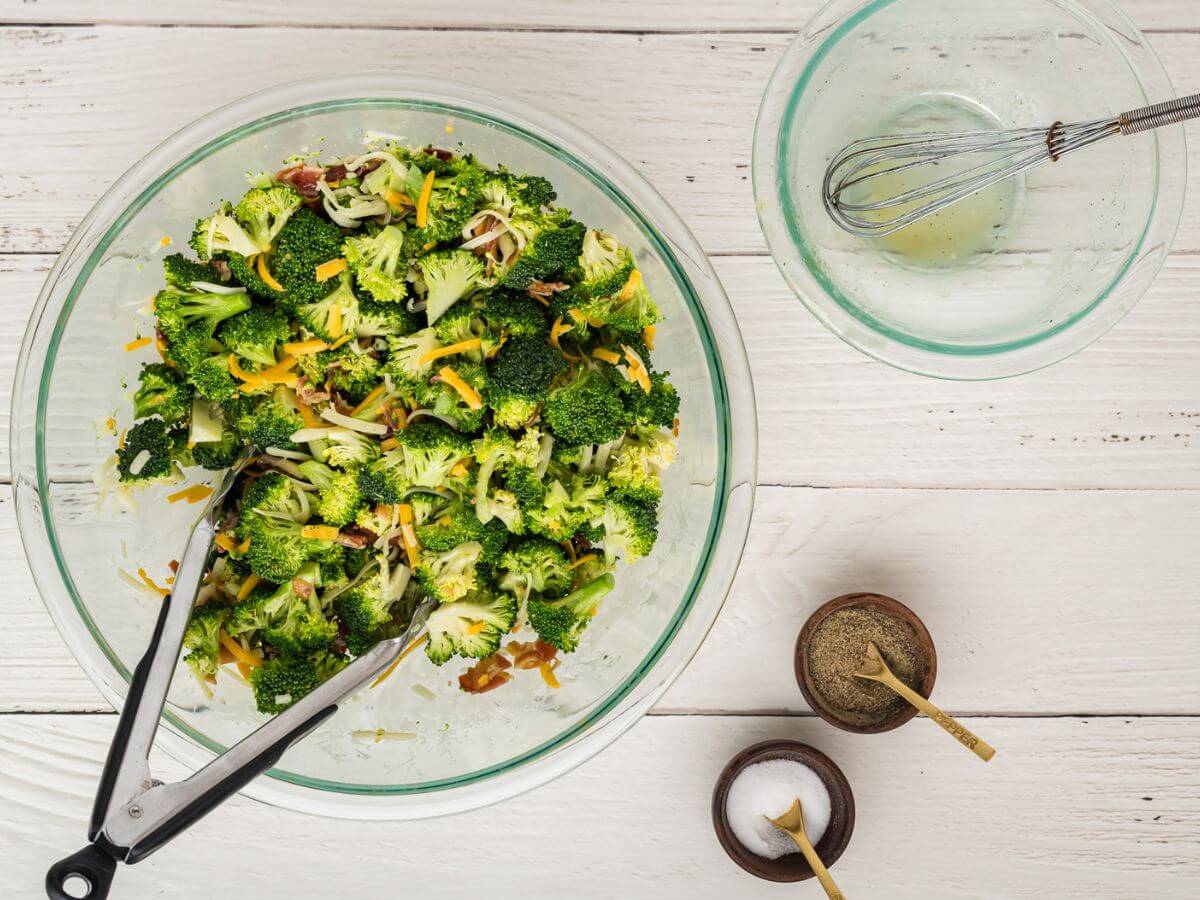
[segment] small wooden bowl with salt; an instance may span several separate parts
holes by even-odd
[[[927,700],[932,693],[937,675],[936,646],[922,621],[911,609],[893,598],[873,593],[854,593],[835,598],[818,608],[804,625],[797,640],[794,663],[797,682],[806,700],[820,718],[840,729],[854,733],[875,734],[897,729],[915,717],[917,709],[884,686],[853,678],[865,655],[867,639],[875,642],[898,677]]]

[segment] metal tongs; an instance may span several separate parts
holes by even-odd
[[[172,593],[165,598],[149,646],[134,671],[101,778],[89,826],[87,847],[50,866],[45,883],[50,900],[101,900],[107,896],[119,861],[130,865],[143,860],[276,763],[285,751],[335,713],[340,702],[397,660],[414,635],[422,629],[435,602],[428,599],[418,606],[405,633],[378,643],[320,686],[187,778],[177,783],[164,784],[151,776],[148,759],[197,592],[208,566],[222,501],[252,457],[246,453],[223,477],[190,535],[178,567]]]

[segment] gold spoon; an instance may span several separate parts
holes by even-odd
[[[995,749],[900,680],[891,672],[874,642],[868,642],[866,655],[854,677],[878,682],[887,686],[935,722],[985,762],[990,761],[995,754]]]
[[[788,811],[776,819],[767,818],[776,828],[790,836],[800,850],[828,896],[829,900],[846,900],[817,854],[806,833],[801,803],[797,798]]]

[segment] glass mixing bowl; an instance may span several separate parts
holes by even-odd
[[[23,342],[13,405],[12,454],[20,529],[34,575],[50,613],[78,660],[108,700],[119,706],[155,620],[157,599],[131,588],[117,573],[142,567],[160,580],[181,550],[197,507],[165,503],[166,487],[140,494],[138,512],[100,503],[91,473],[114,447],[103,421],[112,414],[121,428],[130,421],[128,388],[153,349],[124,353],[159,283],[163,235],[183,245],[195,219],[220,199],[244,192],[247,172],[272,170],[302,148],[354,149],[368,129],[399,136],[412,145],[461,143],[487,162],[548,177],[577,218],[611,229],[632,248],[666,319],[658,331],[656,362],[671,372],[682,396],[679,461],[665,479],[660,540],[650,557],[623,571],[579,650],[560,668],[562,689],[551,691],[533,671],[482,697],[463,694],[456,685],[463,663],[437,668],[417,653],[380,688],[362,692],[245,793],[281,806],[356,818],[416,818],[478,807],[546,782],[604,748],[648,709],[695,653],[723,604],[741,554],[752,509],[756,456],[756,419],[750,372],[732,310],[700,247],[676,214],[637,172],[602,143],[556,117],[473,87],[390,73],[303,82],[256,94],[210,114],[171,137],[125,174],[85,218],[46,281]],[[196,768],[261,723],[246,686],[223,676],[210,702],[181,666],[174,680],[159,741],[173,756]],[[416,735],[413,740],[375,742],[352,735],[379,728]]]
[[[884,240],[868,241],[840,231],[822,206],[822,178],[832,157],[851,140],[877,134],[1038,126],[1100,118],[1174,97],[1170,82],[1144,35],[1109,0],[833,0],[797,37],[778,65],[761,106],[755,135],[753,173],[760,222],[778,266],[803,303],[835,334],[871,356],[912,372],[957,379],[987,379],[1024,373],[1063,359],[1103,335],[1139,300],[1163,265],[1180,219],[1187,177],[1184,130],[1178,126],[1138,137],[1116,138],[1024,176],[935,221]]]

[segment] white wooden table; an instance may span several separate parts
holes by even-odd
[[[820,0],[655,0],[487,2],[483,0],[360,0],[351,10],[369,29],[345,24],[352,7],[306,0],[286,4],[168,0],[0,0],[0,288],[1,420],[7,426],[9,381],[26,316],[54,255],[100,192],[144,151],[204,111],[256,89],[314,72],[421,61],[451,77],[498,69],[500,86],[592,127],[638,165],[686,218],[714,260],[741,321],[756,379],[762,429],[760,498],[745,562],[722,618],[695,662],[649,718],[611,749],[553,785],[488,811],[421,824],[338,824],[235,800],[203,821],[191,835],[121,876],[119,897],[530,896],[673,898],[819,896],[815,885],[786,889],[753,881],[725,859],[708,824],[709,791],[722,764],[742,746],[767,737],[798,737],[827,750],[846,770],[858,798],[858,829],[836,872],[848,896],[889,898],[1200,897],[1200,494],[1200,202],[1192,202],[1168,266],[1148,297],[1110,337],[1064,365],[1008,383],[973,385],[920,380],[868,361],[826,334],[789,293],[766,253],[753,213],[748,164],[756,104],[780,52]],[[0,898],[37,898],[47,863],[79,845],[114,716],[68,654],[43,609],[22,557],[9,494],[0,508]],[[881,738],[845,736],[810,715],[790,676],[790,645],[806,614],[830,596],[861,588],[902,597],[922,614],[940,645],[938,701],[1000,749],[985,767],[924,720]],[[1182,89],[1200,86],[1200,7],[1192,0],[1127,0]],[[0,477],[8,481],[7,447],[1,448]],[[508,59],[480,67],[479,53]]]

